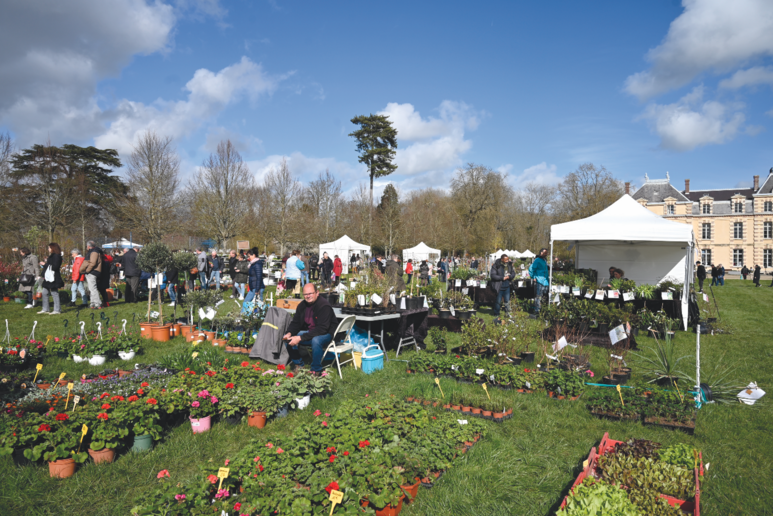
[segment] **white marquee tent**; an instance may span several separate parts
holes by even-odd
[[[101,247],[104,249],[112,249],[121,248],[121,249],[136,248],[134,247],[140,248],[144,247],[144,246],[136,242],[131,241],[124,238],[120,238],[122,239],[116,241],[105,244]]]
[[[412,259],[414,263],[426,260],[430,263],[436,263],[439,259],[441,255],[441,251],[430,247],[423,242],[421,242],[413,248],[403,250],[403,263],[407,262],[408,259]]]
[[[681,299],[684,324],[686,330],[688,313],[688,295],[693,273],[694,234],[691,225],[666,220],[642,206],[629,195],[625,195],[602,212],[587,218],[551,226],[551,256],[550,261],[552,282],[552,253],[554,240],[575,243],[575,266],[579,269],[589,268],[599,271],[600,277],[612,266],[625,270],[625,277],[642,284],[657,284],[667,279],[684,284]]]
[[[522,252],[520,258],[535,258],[536,256],[534,253],[527,249],[523,254]]]
[[[342,262],[344,275],[349,272],[349,262],[351,254],[359,254],[364,261],[366,254],[370,255],[370,246],[358,243],[346,235],[335,241],[319,245],[319,254],[320,258],[326,251],[332,260],[337,254]]]

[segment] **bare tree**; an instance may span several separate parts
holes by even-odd
[[[377,214],[385,255],[389,256],[397,246],[403,235],[402,210],[399,200],[399,195],[397,190],[391,182],[385,188],[380,202],[377,208]]]
[[[280,255],[284,255],[285,246],[292,242],[292,222],[296,203],[298,203],[301,191],[301,186],[293,177],[284,157],[278,170],[274,169],[267,174],[265,184],[273,201],[272,217],[269,222],[273,238],[280,244]],[[314,224],[312,219],[308,224]]]
[[[324,174],[320,173],[317,179],[311,182],[306,190],[306,194],[309,199],[310,204],[317,207],[317,218],[320,222],[319,227],[319,240],[326,242],[333,240],[331,233],[336,227],[341,201],[341,182],[336,180],[334,176],[327,169]]]
[[[126,226],[152,242],[160,241],[164,234],[174,231],[178,226],[177,216],[180,199],[178,194],[180,161],[170,137],[161,137],[151,130],[139,136],[128,162],[127,182],[129,187],[129,195],[120,201],[119,209]]]
[[[218,247],[225,247],[227,240],[234,237],[243,230],[250,201],[254,178],[230,140],[219,142],[216,152],[211,154],[203,163],[201,168],[188,185],[188,191],[192,204],[193,221],[203,235],[216,238]]]
[[[602,166],[597,169],[593,163],[586,163],[579,166],[577,170],[565,177],[559,188],[561,199],[561,209],[564,220],[574,220],[588,217],[601,211],[609,206],[622,196],[624,192],[624,187],[622,182],[614,178],[611,173]]]

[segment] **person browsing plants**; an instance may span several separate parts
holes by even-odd
[[[491,278],[491,284],[497,295],[496,301],[493,308],[493,312],[495,316],[499,315],[502,302],[504,299],[504,304],[509,307],[512,282],[515,275],[514,269],[508,255],[502,254],[499,260],[496,261],[492,267],[490,274]]]
[[[287,332],[283,337],[295,369],[303,367],[304,363],[299,351],[299,345],[310,345],[312,349],[312,359],[311,370],[312,374],[318,375],[322,373],[322,362],[326,348],[332,341],[337,322],[333,309],[326,299],[319,297],[319,293],[315,284],[309,283],[303,287],[304,300],[297,306],[295,314]]]
[[[535,313],[540,313],[543,294],[547,291],[549,283],[549,270],[546,260],[548,253],[548,249],[543,247],[529,268],[529,274],[531,278],[535,280]]]

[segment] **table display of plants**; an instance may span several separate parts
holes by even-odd
[[[134,515],[167,514],[329,514],[331,510],[330,494],[334,491],[342,493],[342,499],[334,510],[334,514],[363,514],[363,507],[375,510],[377,514],[397,514],[403,505],[417,496],[420,483],[430,486],[452,465],[455,458],[469,449],[485,432],[485,424],[478,420],[459,421],[456,416],[384,395],[374,395],[344,402],[332,413],[315,412],[313,421],[297,426],[290,435],[270,440],[255,439],[223,464],[205,464],[193,480],[180,482],[173,471],[162,470],[158,474],[158,488],[137,501]]]
[[[666,447],[650,440],[630,439],[625,442],[611,440],[606,433],[599,446],[598,454],[593,448],[584,465],[583,470],[576,480],[569,495],[564,499],[559,514],[571,516],[606,514],[661,516],[676,516],[686,513],[698,515],[700,510],[700,486],[704,472],[702,452],[682,443]]]

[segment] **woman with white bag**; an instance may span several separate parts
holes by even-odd
[[[42,262],[44,274],[44,280],[42,284],[42,292],[43,296],[42,303],[42,310],[38,312],[39,314],[48,313],[52,315],[56,314],[60,314],[60,300],[58,290],[64,286],[60,271],[62,263],[62,254],[60,246],[55,243],[49,243],[48,248],[50,254],[46,262]],[[54,308],[52,312],[49,312],[49,295],[53,295],[53,300]]]

